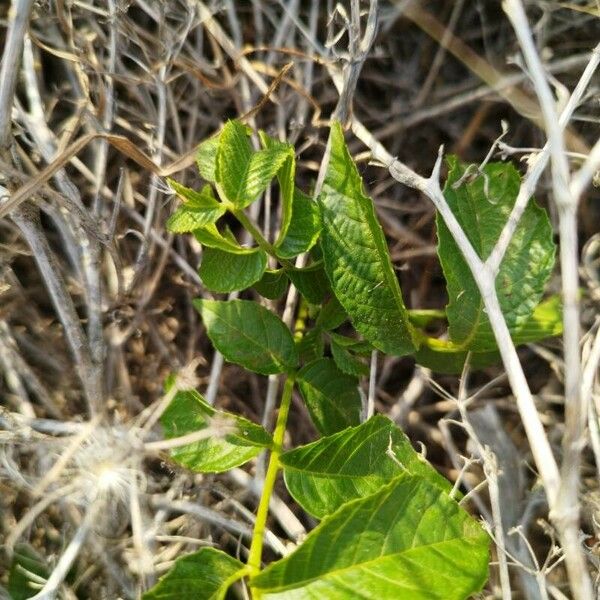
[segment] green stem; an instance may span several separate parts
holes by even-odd
[[[269,255],[284,266],[291,267],[291,263],[287,260],[278,257],[274,246],[266,239],[248,216],[241,209],[233,208],[232,205],[227,207],[234,216],[240,223],[250,234],[259,247]]]
[[[251,576],[257,575],[260,571],[264,535],[269,508],[269,504],[280,465],[279,458],[283,450],[283,442],[295,381],[295,375],[288,375],[285,383],[273,438],[273,446],[263,486],[262,493],[259,504],[247,563]],[[254,597],[259,598],[260,593],[254,592]]]

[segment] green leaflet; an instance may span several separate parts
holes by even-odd
[[[280,229],[275,245],[277,247],[286,235],[291,222],[293,209],[294,195],[295,168],[296,164],[294,151],[289,144],[283,143],[268,136],[263,130],[258,133],[264,149],[279,149],[287,153],[287,157],[277,174],[281,195],[281,222]]]
[[[26,600],[36,595],[39,591],[39,578],[45,579],[49,578],[50,570],[46,562],[30,544],[24,543],[20,543],[15,546],[8,578],[8,590],[11,600]]]
[[[185,203],[170,216],[167,222],[167,226],[168,230],[174,233],[181,233],[190,232],[203,227],[208,224],[216,222],[226,211],[222,204],[215,199],[211,188],[209,185],[204,186],[200,192],[195,191],[180,184],[171,179],[167,179],[168,183],[173,190]]]
[[[289,224],[285,231],[282,227],[276,246],[277,255],[281,258],[290,259],[311,249],[318,240],[321,230],[321,220],[319,206],[312,199],[296,188],[293,195],[293,201]]]
[[[362,181],[346,147],[341,126],[337,121],[331,128],[331,156],[322,191],[319,198],[323,226],[321,242],[325,268],[335,294],[349,315],[356,329],[377,348],[390,354],[403,355],[412,353],[415,349],[413,331],[388,251],[385,237],[376,216],[372,201],[364,195]]]
[[[531,201],[522,217],[501,265],[496,284],[500,305],[510,331],[514,336],[528,322],[543,293],[545,286],[554,266],[555,246],[552,239],[552,228],[544,210]],[[474,180],[464,182],[455,190],[453,184],[463,176],[466,168],[454,157],[448,157],[450,170],[444,190],[446,200],[480,257],[486,259],[495,244],[515,202],[520,185],[520,175],[509,163],[492,163],[483,168],[484,175],[477,175]],[[495,350],[496,344],[479,291],[464,259],[442,219],[438,214],[438,252],[447,283],[449,302],[447,309],[450,339],[464,349],[478,352]]]
[[[376,415],[364,423],[287,452],[281,456],[286,485],[294,498],[308,513],[320,518],[332,513],[349,500],[366,496],[375,492],[398,475],[405,473],[422,477],[448,492],[452,486],[424,459],[414,450],[404,433],[385,417]],[[395,460],[387,453],[391,445]]]
[[[272,441],[270,435],[260,426],[242,417],[215,409],[206,403],[202,396],[195,391],[178,391],[161,417],[165,439],[176,438],[212,427],[214,431],[204,439],[171,449],[170,453],[173,460],[195,472],[211,473],[222,472],[243,464],[258,455],[263,449],[271,446]]]
[[[286,273],[282,268],[277,270],[266,270],[260,280],[255,283],[254,287],[259,294],[266,298],[273,299],[280,298],[285,292],[289,282]]]
[[[286,269],[286,273],[294,285],[309,303],[314,304],[321,304],[331,289],[321,261],[319,261],[307,267],[301,268],[290,267]]]
[[[562,334],[562,320],[561,301],[559,296],[552,296],[537,306],[529,319],[517,332],[513,332],[512,337],[515,345],[535,342],[545,338]],[[431,338],[425,338],[421,346],[415,355],[416,363],[441,373],[457,374],[462,372],[466,358],[469,353],[461,346],[448,341]],[[473,369],[479,369],[501,362],[500,354],[496,349],[482,352],[471,352],[469,365]]]
[[[213,344],[227,360],[241,365],[251,371],[267,375],[286,372],[294,369],[298,362],[298,356],[292,335],[286,325],[273,313],[256,303],[245,300],[215,301],[196,298],[194,305],[200,313],[206,327],[208,336]]]
[[[219,249],[225,252],[241,255],[254,253],[256,249],[252,248],[242,247],[237,241],[234,236],[228,228],[224,229],[223,233],[220,232],[215,224],[209,224],[204,227],[193,231],[194,236],[204,247]]]
[[[319,432],[325,435],[333,434],[347,427],[359,424],[362,404],[360,395],[358,391],[358,380],[340,371],[332,360],[327,358],[322,358],[308,364],[298,372],[297,381],[300,391],[308,409],[312,420]]]
[[[261,574],[251,579],[251,586],[263,591],[265,600],[310,600],[318,598],[342,600],[464,600],[481,589],[487,577],[489,539],[483,528],[440,488],[420,477],[401,475],[370,495],[345,504],[320,524],[291,555],[268,566]]]
[[[322,332],[319,327],[317,327],[308,330],[300,339],[296,341],[296,344],[300,358],[303,363],[308,363],[323,357],[324,351],[324,342]]]
[[[322,306],[322,307],[317,318],[316,325],[328,331],[338,328],[341,325],[348,319],[348,315],[335,296],[332,296],[328,302]]]
[[[216,176],[217,182],[229,202],[233,203],[236,208],[244,208],[253,202],[266,188],[288,158],[294,158],[293,148],[288,144],[280,143],[256,152],[252,151],[244,125],[236,121],[228,121],[220,134],[216,160]]]
[[[203,250],[199,274],[204,284],[208,289],[216,292],[225,293],[245,289],[251,286],[261,279],[267,266],[267,255],[261,248],[255,248],[250,252],[241,254],[228,252],[223,250],[206,247]]]
[[[201,143],[198,148],[196,155],[196,162],[200,175],[207,181],[214,184],[216,180],[216,157],[219,144],[220,132]]]
[[[213,548],[203,548],[196,552],[179,558],[167,574],[160,578],[159,582],[150,590],[143,594],[142,600],[224,600],[228,589],[233,582],[241,578],[245,571],[245,567],[242,563],[221,551]]]
[[[369,367],[359,358],[351,352],[352,346],[348,346],[340,342],[341,335],[331,334],[330,345],[332,356],[339,369],[345,373],[356,377],[367,376],[369,373]]]

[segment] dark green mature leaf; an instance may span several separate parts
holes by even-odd
[[[396,478],[373,494],[345,504],[310,533],[302,545],[287,557],[272,564],[250,582],[252,586],[263,591],[265,600],[310,600],[318,598],[341,600],[464,600],[481,589],[487,578],[489,539],[483,528],[440,489],[422,477],[404,475]]]
[[[300,356],[300,360],[304,363],[308,363],[323,357],[324,351],[324,343],[322,330],[318,327],[311,328],[301,338],[296,341],[296,345]]]
[[[339,369],[345,373],[358,377],[369,375],[369,368],[359,357],[352,353],[351,346],[349,347],[340,342],[341,337],[334,334],[331,335],[330,345],[332,356]]]
[[[204,439],[174,448],[170,451],[172,459],[176,462],[195,472],[212,473],[223,472],[240,465],[257,456],[263,449],[271,446],[272,441],[270,435],[260,426],[242,417],[223,411],[219,411],[211,406],[194,390],[178,391],[161,417],[165,439],[176,438],[211,428],[210,435]]]
[[[8,584],[8,590],[11,600],[26,600],[36,595],[39,591],[39,584],[48,578],[50,570],[45,561],[31,545],[23,543],[15,546],[9,573]]]
[[[292,335],[286,325],[273,313],[255,302],[243,300],[217,301],[198,299],[193,304],[201,314],[210,340],[227,360],[241,365],[249,370],[266,375],[290,371],[297,366],[298,356]]]
[[[452,487],[423,457],[414,450],[405,434],[385,417],[376,415],[364,423],[287,452],[281,456],[286,485],[294,498],[308,513],[320,518],[332,513],[349,500],[366,496],[373,493],[400,474],[407,473],[420,476],[446,491]],[[387,450],[391,447],[394,459]]]
[[[229,121],[224,127],[220,135],[216,161],[216,178],[227,199],[238,208],[244,208],[253,202],[266,188],[288,158],[294,158],[293,148],[288,144],[280,143],[256,152],[251,149],[245,126],[236,121]]]
[[[206,247],[203,251],[199,274],[204,284],[208,289],[216,292],[225,293],[245,289],[251,286],[261,279],[267,266],[267,254],[261,248],[253,248],[250,252],[236,254],[217,249]]]
[[[291,212],[291,219],[288,228],[285,230],[283,237],[280,232],[280,239],[276,244],[277,255],[282,258],[290,259],[311,249],[318,240],[321,230],[321,220],[319,206],[308,196],[296,188],[293,195],[293,202]]]
[[[372,201],[364,195],[362,181],[345,144],[341,124],[333,123],[331,130],[331,156],[319,202],[321,206],[323,228],[321,238],[325,268],[335,294],[348,313],[356,329],[377,348],[390,354],[405,355],[415,351],[412,328],[388,251],[385,237],[376,216]]]
[[[279,269],[277,270],[266,270],[261,279],[254,285],[254,289],[265,298],[274,299],[280,298],[283,295],[287,288],[288,282],[288,277],[283,269]]]
[[[160,578],[159,582],[142,596],[143,600],[224,600],[229,586],[235,581],[241,577],[245,568],[242,563],[221,551],[213,548],[203,548],[196,552],[179,558],[167,574]]]
[[[215,199],[211,188],[208,184],[199,192],[186,187],[179,184],[173,180],[169,179],[168,182],[173,191],[185,202],[170,217],[167,222],[167,229],[174,233],[181,233],[190,232],[203,227],[208,224],[216,222],[226,211],[222,204]]]
[[[337,328],[348,319],[348,315],[335,296],[332,296],[326,304],[324,304],[317,318],[316,325],[320,327],[326,331],[330,331]]]
[[[211,183],[216,183],[216,157],[219,144],[220,133],[207,139],[199,145],[196,155],[196,162],[200,175],[207,181]]]
[[[552,237],[552,227],[544,210],[531,201],[522,217],[502,262],[496,282],[496,287],[501,307],[511,333],[516,334],[529,320],[540,300],[554,265],[555,247]],[[456,190],[454,184],[464,175],[465,167],[454,157],[448,157],[450,170],[444,190],[446,200],[479,256],[485,260],[494,247],[512,209],[520,187],[520,175],[509,163],[491,163],[483,168],[484,175],[463,183]],[[468,266],[441,217],[437,216],[439,246],[438,252],[447,283],[449,302],[447,309],[450,337],[453,342],[473,351],[481,352],[496,349],[496,343],[482,299]]]
[[[331,290],[330,285],[324,270],[322,262],[317,262],[307,267],[301,268],[290,267],[285,270],[289,278],[304,298],[311,304],[321,304],[326,296]]]
[[[312,420],[319,432],[325,435],[332,434],[351,426],[359,424],[362,405],[357,379],[340,371],[332,360],[327,358],[322,358],[308,364],[298,372],[297,381],[299,389],[309,411]]]

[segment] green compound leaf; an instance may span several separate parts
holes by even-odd
[[[544,210],[531,201],[522,217],[501,264],[496,285],[501,308],[511,333],[517,337],[519,331],[529,320],[540,300],[554,265],[555,247],[552,237],[552,227]],[[450,170],[444,190],[446,200],[479,256],[485,260],[492,250],[514,205],[520,186],[520,175],[512,165],[505,163],[491,163],[484,167],[482,175],[477,175],[474,180],[468,180],[455,189],[454,184],[465,174],[465,167],[454,157],[448,157]],[[496,342],[478,289],[466,263],[441,217],[437,215],[438,252],[447,284],[449,299],[447,310],[450,339],[456,344],[477,352],[495,350]]]
[[[321,261],[319,261],[307,267],[303,268],[290,267],[285,270],[289,278],[301,294],[309,303],[318,305],[322,303],[325,298],[331,291],[330,285]]]
[[[300,547],[287,557],[272,564],[250,582],[252,587],[262,590],[265,600],[310,600],[320,598],[344,600],[464,600],[482,588],[488,576],[489,540],[481,526],[441,489],[421,477],[404,475],[378,489],[376,493],[345,504],[310,533]]]
[[[277,270],[266,270],[260,280],[254,285],[254,289],[262,296],[269,299],[277,299],[281,297],[287,289],[288,281],[287,275],[283,269],[279,269]]]
[[[211,183],[216,183],[216,157],[219,144],[220,132],[201,143],[197,149],[196,158],[196,162],[199,172],[203,179]]]
[[[168,178],[169,185],[173,190],[184,202],[170,217],[167,222],[167,229],[174,233],[183,233],[190,232],[217,221],[226,211],[222,204],[215,199],[211,188],[208,184],[199,192],[186,187]]]
[[[309,411],[312,420],[319,432],[325,435],[332,434],[351,426],[359,424],[362,405],[357,379],[340,371],[332,360],[327,358],[322,358],[308,364],[298,372],[297,381],[301,394]]]
[[[288,158],[294,159],[293,147],[288,144],[280,143],[256,152],[252,151],[245,126],[236,121],[229,121],[224,127],[220,135],[216,161],[216,178],[227,199],[238,208],[244,208],[253,202],[266,188]]]
[[[201,315],[207,330],[208,336],[213,344],[228,361],[236,363],[251,371],[266,375],[286,372],[296,368],[298,361],[298,356],[292,335],[286,325],[275,315],[267,309],[254,302],[245,300],[217,301],[198,299],[193,303]]]
[[[284,234],[276,244],[277,255],[281,258],[288,259],[295,257],[309,250],[314,246],[318,239],[321,231],[321,219],[319,205],[297,188],[294,191],[291,213],[291,220]]]
[[[335,294],[348,313],[356,329],[377,348],[389,354],[403,355],[412,353],[415,349],[412,330],[399,285],[392,265],[383,231],[377,219],[372,201],[364,195],[362,181],[346,147],[341,126],[337,121],[331,128],[331,156],[320,199],[323,229],[321,239],[325,268]]]
[[[246,568],[242,563],[223,552],[213,548],[203,548],[196,552],[179,558],[167,574],[160,578],[159,582],[150,590],[143,594],[142,600],[224,600],[228,589],[231,584],[242,577]]]
[[[8,590],[11,600],[26,600],[36,595],[40,589],[40,582],[45,582],[50,575],[50,569],[42,556],[30,545],[26,543],[20,543],[15,546],[12,558],[8,579]]]
[[[199,274],[205,286],[211,291],[224,293],[246,289],[261,279],[267,267],[267,254],[262,249],[256,248],[249,252],[241,254],[228,252],[218,249],[207,247],[203,249]]]
[[[422,456],[415,451],[404,433],[385,417],[376,415],[361,425],[347,429],[285,453],[281,457],[286,485],[294,499],[309,513],[320,518],[332,513],[349,500],[366,496],[375,492],[398,475],[405,473],[421,476],[447,492],[452,486]],[[390,447],[394,457],[389,454]]]
[[[206,430],[207,437],[170,450],[171,458],[179,464],[195,472],[210,473],[223,472],[247,462],[259,454],[263,449],[271,446],[272,441],[270,435],[260,426],[242,417],[223,411],[219,411],[211,406],[194,390],[178,391],[161,417],[161,421],[165,439],[171,439]],[[166,387],[172,386],[172,377]]]

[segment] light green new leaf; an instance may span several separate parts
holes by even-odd
[[[332,359],[322,358],[308,364],[298,372],[297,383],[312,420],[319,432],[325,435],[332,434],[351,426],[359,424],[362,405],[357,379],[340,371]]]
[[[291,210],[291,219],[286,230],[281,230],[279,238],[281,238],[275,243],[277,254],[280,258],[290,259],[311,249],[318,240],[321,230],[321,218],[318,204],[298,189],[296,188],[293,195],[293,202]]]
[[[330,137],[331,145],[331,155],[322,191],[319,198],[323,227],[321,239],[325,268],[335,294],[349,315],[356,329],[377,348],[389,354],[402,355],[412,353],[415,349],[413,334],[398,282],[392,265],[383,231],[377,219],[372,201],[364,195],[362,181],[345,144],[341,125],[337,122],[332,125]]]
[[[224,600],[228,589],[232,583],[241,578],[245,569],[242,563],[223,552],[214,548],[203,548],[196,552],[177,559],[173,567],[159,581],[152,589],[143,594],[142,600]]]
[[[217,201],[214,197],[211,187],[207,185],[199,192],[186,187],[168,178],[169,185],[173,190],[184,202],[170,217],[167,222],[167,229],[174,233],[183,233],[190,232],[217,221],[226,211],[222,204]]]
[[[287,452],[281,456],[286,485],[294,498],[308,513],[320,518],[332,513],[347,501],[372,494],[401,473],[408,473],[423,477],[435,485],[447,491],[452,487],[420,454],[414,450],[405,434],[386,417],[376,415],[364,423]],[[394,458],[387,451],[391,448]]]
[[[310,533],[300,547],[287,557],[268,566],[261,574],[251,579],[251,586],[262,591],[266,600],[310,600],[321,598],[336,600],[463,600],[481,590],[488,576],[489,540],[481,526],[441,489],[421,477],[402,475],[369,496],[345,504]]]
[[[216,134],[200,144],[197,150],[196,157],[196,162],[200,175],[207,181],[211,183],[216,183],[216,157],[219,144],[219,140],[220,134]]]
[[[211,473],[224,472],[232,468],[243,464],[255,457],[264,449],[271,446],[271,437],[262,427],[242,417],[223,411],[219,411],[211,406],[195,390],[177,391],[174,398],[161,416],[161,422],[166,440],[206,430],[206,438],[171,449],[171,459],[194,472]],[[172,379],[167,386],[172,385]]]
[[[261,279],[267,266],[267,254],[261,248],[255,248],[250,252],[241,254],[228,252],[218,249],[207,247],[203,251],[199,274],[205,286],[210,290],[215,292],[226,293],[245,289],[251,286]]]
[[[288,277],[283,269],[279,269],[277,270],[266,270],[261,279],[254,284],[254,289],[265,298],[274,299],[280,298],[283,295],[287,288],[288,282]]]
[[[545,211],[532,200],[523,214],[500,267],[496,287],[501,307],[511,334],[516,335],[529,320],[540,300],[554,265],[555,248],[551,226]],[[454,157],[448,157],[450,169],[444,192],[447,202],[480,257],[486,260],[495,245],[513,207],[520,187],[520,175],[512,165],[505,163],[491,163],[484,167],[483,174],[464,182],[455,190],[454,184],[464,175],[465,167]],[[439,246],[438,252],[447,284],[449,300],[447,311],[450,340],[466,349],[480,352],[496,349],[496,344],[481,296],[468,266],[441,217],[437,216]]]
[[[208,336],[213,344],[227,360],[241,365],[249,370],[266,375],[290,371],[297,366],[298,356],[292,335],[286,325],[275,315],[267,309],[254,302],[245,300],[217,301],[198,299],[193,303],[200,313],[206,327]]]
[[[266,188],[288,158],[294,158],[293,148],[288,144],[281,143],[257,152],[252,151],[244,125],[236,121],[229,121],[224,127],[220,135],[216,161],[216,178],[227,199],[238,208],[244,208],[253,202]]]

